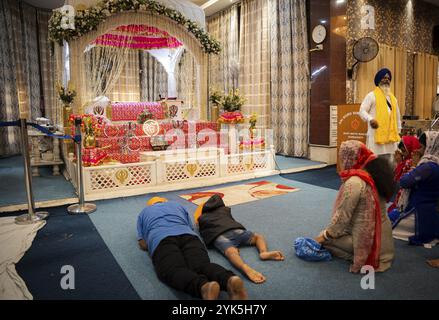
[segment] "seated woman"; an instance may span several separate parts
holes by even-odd
[[[418,138],[415,136],[403,136],[398,146],[398,149],[395,153],[395,159],[397,163],[394,173],[394,179],[396,183],[399,183],[400,178],[405,174],[412,170],[416,165],[413,160],[413,153],[419,149],[420,149],[420,144]],[[402,193],[402,189],[399,189],[396,195],[392,204],[388,209],[389,213],[398,207],[398,202],[400,198]]]
[[[390,268],[394,257],[394,246],[390,221],[387,216],[385,203],[393,194],[395,185],[391,165],[385,158],[379,158],[374,154],[362,143],[358,141],[345,141],[340,148],[339,155],[341,162],[341,169],[340,176],[343,181],[336,200],[331,223],[320,234],[315,240],[335,256],[353,262],[349,270],[355,273],[360,272],[362,267],[366,265],[372,266],[377,271],[384,271]]]
[[[430,131],[422,134],[419,140],[421,145],[419,152],[423,155],[415,169],[401,177],[400,182],[400,187],[410,192],[406,202],[411,206],[402,205],[407,208],[394,223],[394,236],[399,239],[408,240],[410,244],[419,245],[429,243],[439,238],[439,139],[439,132]]]

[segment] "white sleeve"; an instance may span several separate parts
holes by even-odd
[[[397,115],[397,122],[398,132],[401,133],[402,126],[401,122],[401,118],[399,106],[398,101],[396,101],[396,105],[397,109],[396,111]]]
[[[369,123],[373,118],[370,114],[371,107],[373,103],[371,95],[372,94],[368,94],[364,99],[360,107],[359,115],[363,120]]]

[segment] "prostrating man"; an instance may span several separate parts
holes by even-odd
[[[184,207],[173,201],[168,201],[164,198],[154,197],[148,201],[146,208],[139,214],[137,224],[138,242],[141,249],[149,252],[158,278],[166,284],[176,289],[187,293],[194,297],[201,298],[205,300],[213,300],[217,299],[221,290],[227,291],[230,299],[237,300],[247,299],[247,294],[242,280],[232,272],[210,261],[206,248],[194,231],[188,213]]]
[[[367,141],[366,146],[377,155],[388,157],[389,160],[397,149],[397,144],[400,140],[399,132],[401,131],[400,113],[396,97],[391,92],[390,86],[392,79],[392,75],[390,69],[384,68],[377,72],[374,81],[376,87],[375,90],[367,94],[360,107],[360,117],[368,123]]]
[[[205,203],[199,206],[195,214],[195,219],[199,227],[200,234],[207,246],[211,245],[223,254],[233,265],[247,276],[252,281],[259,284],[266,280],[265,276],[255,270],[245,263],[240,256],[239,249],[240,246],[255,246],[259,252],[259,256],[261,260],[272,260],[281,261],[285,259],[281,251],[268,251],[266,242],[264,238],[261,234],[254,233],[248,230],[241,224],[235,220],[231,214],[231,208],[226,207],[222,199],[219,195],[214,195]]]

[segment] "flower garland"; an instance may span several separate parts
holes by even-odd
[[[120,12],[133,11],[148,11],[154,14],[164,16],[171,19],[180,25],[184,26],[188,32],[192,33],[200,43],[205,53],[212,54],[217,54],[221,51],[220,43],[216,40],[210,37],[208,33],[195,22],[187,18],[181,13],[176,10],[167,7],[153,0],[103,0],[95,6],[84,10],[77,10],[75,17],[75,29],[66,29],[61,26],[63,15],[60,11],[54,11],[49,21],[49,38],[62,46],[63,40],[68,41],[79,37],[93,30],[96,30],[99,24],[109,17]]]

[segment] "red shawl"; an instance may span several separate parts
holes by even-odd
[[[412,153],[420,148],[420,144],[418,139],[414,136],[403,136],[402,139],[404,146],[407,151],[408,155],[396,166],[394,173],[395,181],[399,181],[402,176],[410,170],[412,163]]]
[[[373,244],[370,252],[368,257],[366,261],[366,265],[372,265],[375,269],[379,268],[381,245],[381,213],[380,202],[377,189],[374,181],[368,172],[363,169],[369,162],[377,158],[377,156],[364,145],[362,145],[359,151],[359,154],[356,162],[352,169],[346,170],[340,172],[340,176],[343,182],[353,176],[357,176],[367,183],[372,189],[373,196],[375,201],[375,231]]]

